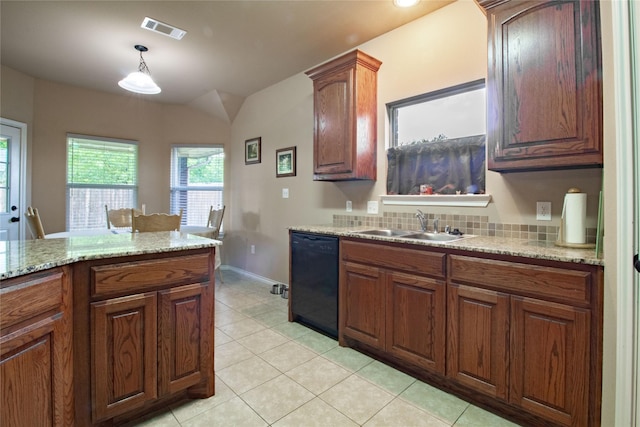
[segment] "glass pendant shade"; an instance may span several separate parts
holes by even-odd
[[[129,73],[129,75],[126,78],[119,81],[118,84],[121,87],[129,91],[142,94],[157,94],[161,92],[161,88],[157,86],[150,76],[140,71]]]
[[[161,88],[154,82],[150,75],[150,72],[142,56],[142,52],[146,52],[148,50],[145,46],[137,45],[134,48],[140,52],[140,62],[138,71],[130,73],[127,77],[118,82],[119,86],[131,92],[143,94],[157,94],[161,92]]]

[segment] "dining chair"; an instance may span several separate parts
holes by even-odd
[[[207,223],[206,226],[214,229],[212,234],[212,238],[218,239],[223,218],[226,206],[222,206],[220,209],[215,209],[211,205]]]
[[[215,209],[211,205],[207,223],[207,226],[213,229],[211,236],[212,239],[220,240],[220,230],[226,206],[224,204],[221,208]],[[220,267],[221,263],[220,252],[220,245],[216,249],[216,258],[215,269],[217,269],[220,276],[220,282],[224,284],[222,273]]]
[[[41,219],[37,208],[33,208],[29,206],[25,215],[27,219],[27,223],[29,227],[33,237],[36,239],[45,239],[45,234]]]
[[[133,208],[131,209],[132,227],[132,232],[147,232],[170,231],[179,231],[183,211],[181,208],[179,214],[175,214],[157,213],[145,215],[145,214],[136,215]]]
[[[141,215],[145,213],[142,210],[134,208],[109,209],[107,204],[105,206],[105,210],[107,221],[107,228],[110,229],[113,227],[118,228],[130,228],[132,224],[131,225],[132,210],[135,215]]]

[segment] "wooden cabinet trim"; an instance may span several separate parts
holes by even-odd
[[[0,329],[4,329],[11,326],[52,310],[60,309],[63,298],[63,275],[62,270],[55,270],[44,274],[37,274],[33,276],[28,276],[27,280],[22,279],[12,281],[19,284],[15,285],[4,286],[0,291]]]
[[[150,260],[118,263],[114,264],[94,266],[90,268],[91,272],[92,294],[93,298],[120,295],[135,292],[143,292],[154,289],[170,286],[201,282],[207,282],[209,278],[209,254],[199,254],[178,257],[174,257]]]
[[[426,275],[438,278],[444,279],[446,270],[446,254],[438,252],[405,248],[401,247],[387,246],[383,244],[375,244],[349,240],[342,240],[341,245],[342,259],[345,261],[356,262],[364,264],[422,275]]]
[[[454,282],[465,283],[482,286],[517,294],[521,294],[584,306],[589,306],[591,302],[592,275],[589,271],[569,270],[559,268],[491,259],[457,255],[449,255],[449,279]]]

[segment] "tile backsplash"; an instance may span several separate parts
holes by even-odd
[[[447,224],[453,229],[458,229],[463,233],[475,235],[517,238],[542,241],[556,241],[559,227],[527,224],[509,224],[489,222],[488,216],[468,215],[438,215],[431,213],[425,213],[428,219],[428,231],[433,230],[433,221],[437,216],[439,220],[439,228],[442,232]],[[420,224],[414,213],[398,212],[384,212],[382,216],[376,215],[333,215],[333,225],[337,227],[354,227],[365,226],[379,228],[388,228],[408,230],[420,230]],[[589,244],[595,242],[596,228],[586,228],[586,239]]]

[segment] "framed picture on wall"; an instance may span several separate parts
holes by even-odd
[[[253,138],[245,141],[245,164],[253,164],[261,162],[261,137]]]
[[[296,176],[296,146],[276,150],[276,176],[277,178],[281,177]]]

